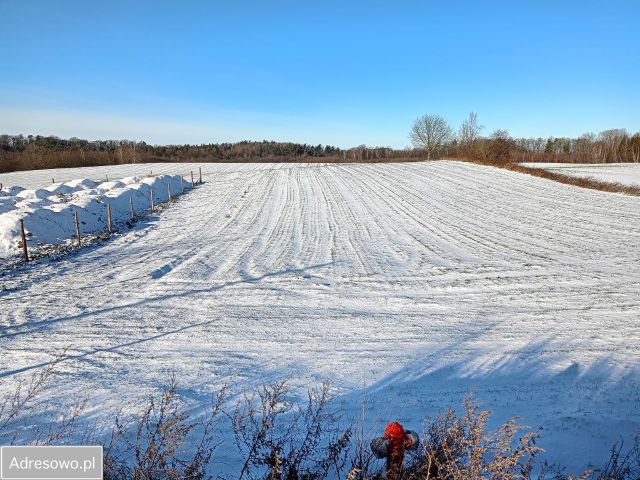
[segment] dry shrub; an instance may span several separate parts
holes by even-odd
[[[104,448],[104,478],[145,480],[160,479],[179,480],[211,478],[214,451],[228,435],[218,435],[222,423],[230,426],[241,463],[233,479],[312,480],[328,478],[346,478],[350,480],[371,480],[385,478],[373,461],[364,435],[355,435],[352,426],[344,426],[343,418],[329,408],[332,399],[328,383],[310,390],[304,405],[290,400],[286,381],[260,387],[243,395],[231,411],[224,411],[225,389],[214,395],[207,413],[198,419],[193,420],[181,406],[176,380],[173,375],[158,399],[151,398],[141,413],[127,422],[115,418],[115,426]],[[640,430],[630,449],[624,450],[622,441],[612,448],[608,460],[601,468],[588,471],[577,477],[565,473],[561,467],[535,463],[537,455],[544,450],[537,445],[538,434],[527,430],[513,418],[491,431],[487,427],[491,411],[480,409],[470,395],[464,401],[462,415],[449,408],[426,426],[419,451],[413,454],[400,478],[404,480],[640,480]],[[35,430],[20,430],[27,420],[51,413],[38,398],[50,379],[60,357],[0,401],[0,442],[39,445],[64,444],[99,444],[103,433],[94,425],[78,427],[86,401],[74,406],[57,421]]]
[[[631,479],[640,480],[640,428],[637,432],[631,447],[628,451],[624,452],[624,442],[621,441],[612,447],[610,457],[601,471],[596,471],[596,480],[626,480]]]
[[[407,469],[403,479],[474,480],[490,478],[501,480],[527,479],[532,469],[534,457],[543,450],[536,445],[537,432],[525,432],[521,435],[525,427],[517,423],[517,419],[512,418],[493,431],[487,431],[487,425],[491,411],[481,410],[469,394],[465,399],[463,406],[464,413],[459,416],[450,408],[427,426],[420,451]]]
[[[87,400],[66,407],[62,413],[56,415],[48,404],[42,400],[42,394],[53,378],[55,366],[66,358],[66,350],[57,356],[43,368],[32,375],[26,382],[18,384],[15,390],[5,395],[0,400],[0,444],[19,444],[42,445],[67,444],[75,440],[88,438],[85,433],[79,430],[78,424],[87,405]],[[56,421],[44,422],[43,419],[58,416]]]
[[[53,374],[54,364],[53,361],[40,371],[32,375],[28,382],[19,384],[14,391],[7,394],[0,401],[0,441],[5,442],[8,437],[10,443],[14,443],[17,439],[19,435],[17,421],[26,414],[30,414],[36,411],[40,408],[41,404],[38,397],[49,382]]]
[[[104,450],[104,479],[128,479],[141,480],[164,479],[174,480],[207,478],[207,472],[214,450],[219,444],[215,436],[215,427],[220,415],[225,396],[225,388],[213,397],[210,408],[204,418],[196,421],[190,420],[187,412],[181,408],[175,376],[172,376],[168,385],[162,393],[158,401],[151,398],[141,415],[133,421],[123,422],[116,418],[110,440]]]
[[[306,405],[289,402],[286,382],[279,382],[264,386],[244,395],[243,399],[239,401],[232,416],[232,425],[236,445],[242,459],[242,466],[237,478],[255,479],[259,478],[295,480],[300,479],[323,479],[328,477],[343,478],[352,434],[351,428],[341,428],[341,418],[330,412],[327,407],[331,398],[329,384],[325,383],[320,387],[309,390]]]
[[[586,471],[579,477],[565,474],[560,467],[553,468],[545,464],[536,480],[640,480],[640,428],[636,434],[631,447],[625,451],[623,441],[618,442],[611,448],[609,457],[603,467]]]

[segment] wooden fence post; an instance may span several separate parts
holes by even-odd
[[[191,181],[192,187],[191,187],[193,190],[194,186],[194,175],[192,170],[191,172]]]
[[[106,176],[106,181],[109,182],[109,178],[107,173],[105,176]]]
[[[107,231],[110,235],[112,232],[112,222],[111,209],[111,205],[109,204],[107,204]]]
[[[202,169],[203,168],[199,167],[199,184],[202,184]]]
[[[135,211],[133,205],[132,196],[130,196],[130,204],[131,218],[133,222],[135,219]]]
[[[171,188],[170,183],[167,183],[168,195],[168,201],[169,203],[172,199],[171,192]]]
[[[154,199],[153,190],[151,187],[150,192],[150,211],[153,212],[154,210]]]
[[[77,211],[75,211],[74,214],[77,241],[78,247],[81,247],[81,238],[79,220]]]
[[[20,219],[21,231],[22,242],[23,252],[23,258],[25,262],[29,262],[29,258],[27,245],[26,240],[26,236],[24,227],[24,223],[23,219]]]
[[[52,178],[52,184],[56,183],[55,182],[54,178]]]

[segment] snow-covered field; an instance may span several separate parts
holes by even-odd
[[[0,278],[0,390],[9,391],[68,346],[68,359],[58,365],[58,376],[47,394],[53,403],[89,397],[91,415],[104,418],[125,402],[137,402],[164,384],[170,371],[176,371],[185,397],[194,408],[208,402],[210,390],[227,383],[236,391],[288,376],[296,393],[329,378],[348,410],[357,411],[365,394],[368,421],[396,419],[418,429],[422,418],[461,401],[470,388],[493,411],[496,422],[518,414],[533,429],[541,428],[541,445],[549,448],[550,459],[575,468],[602,461],[613,441],[630,437],[640,422],[640,198],[578,188],[504,170],[464,163],[444,161],[431,163],[347,165],[294,164],[262,165],[206,165],[205,184],[125,235],[54,262],[44,262]],[[149,166],[125,166],[121,176],[141,175]],[[74,178],[91,178],[95,174],[78,170],[59,173]],[[182,163],[153,174],[188,171]],[[13,174],[12,184],[35,173]]]
[[[583,178],[587,178],[610,183],[618,183],[623,185],[636,186],[640,186],[640,163],[594,164],[577,164],[555,163],[522,163],[522,165],[535,168],[542,168],[549,171],[575,177]]]

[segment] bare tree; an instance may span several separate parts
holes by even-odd
[[[640,133],[637,133],[630,138],[630,159],[637,164],[640,160]]]
[[[131,145],[132,145],[132,163],[136,164],[136,143],[138,143],[134,140]]]
[[[628,138],[628,132],[624,129],[611,129],[600,132],[598,138],[604,145],[606,152],[604,162],[615,162],[619,161],[619,152],[621,144],[624,140]]]
[[[470,112],[468,118],[464,120],[459,129],[459,140],[467,153],[469,153],[477,140],[483,127],[478,124],[477,115],[475,112]]]
[[[451,128],[443,118],[437,115],[428,115],[428,114],[416,119],[409,133],[409,137],[413,146],[417,148],[424,148],[427,152],[428,161],[432,156],[438,149],[451,140],[453,133]]]

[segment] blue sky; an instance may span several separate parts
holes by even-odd
[[[640,129],[640,1],[519,1],[377,2],[233,1],[129,2],[0,0],[0,133],[51,134],[63,137],[136,139],[158,144],[271,139],[344,146],[367,145],[407,146],[409,125],[423,113],[440,113],[456,128],[469,111],[476,111],[486,133],[502,127],[515,136],[573,136],[609,128]]]

